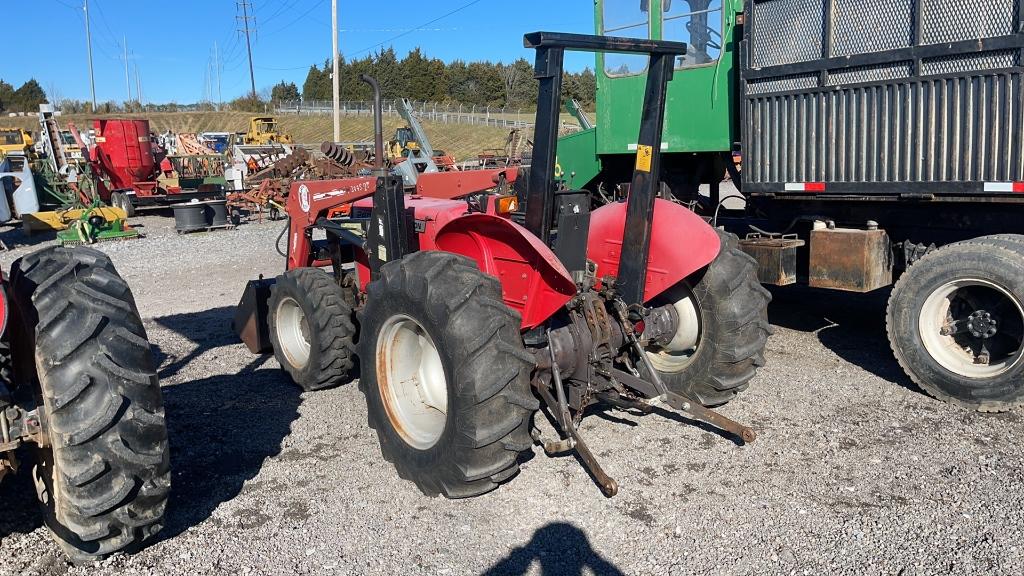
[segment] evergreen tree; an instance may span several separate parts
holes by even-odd
[[[270,97],[271,101],[276,102],[292,102],[300,100],[300,95],[296,84],[292,83],[287,83],[283,80],[278,84],[273,86]]]
[[[45,92],[35,79],[30,79],[15,91],[12,96],[12,105],[10,109],[25,112],[38,111],[39,104],[47,102],[47,98]]]
[[[323,73],[316,65],[311,66],[306,79],[303,85],[302,94],[303,101],[321,100],[328,99],[330,95],[325,96],[322,92],[323,78]]]
[[[14,86],[0,79],[0,112],[3,112],[12,109],[13,104]]]

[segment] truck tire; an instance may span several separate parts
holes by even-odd
[[[520,334],[520,317],[503,303],[500,282],[480,271],[472,260],[451,253],[417,252],[382,266],[380,277],[368,285],[366,305],[360,318],[364,336],[360,342],[361,373],[360,386],[367,399],[369,425],[377,431],[383,457],[394,464],[401,478],[412,481],[424,494],[459,498],[475,496],[492,490],[519,472],[519,455],[533,446],[529,431],[530,418],[539,405],[530,388],[530,376],[535,362],[524,348]]]
[[[132,293],[105,254],[91,249],[52,247],[21,258],[12,264],[12,298],[19,328],[12,337],[17,380],[32,383],[49,445],[39,449],[33,472],[48,527],[62,549],[77,563],[89,562],[118,551],[138,548],[161,529],[170,483],[167,434],[156,365]]]
[[[887,333],[896,359],[911,379],[926,392],[939,399],[972,409],[987,412],[1006,411],[1024,404],[1024,245],[1007,237],[983,237],[946,246],[923,257],[909,268],[897,282],[890,297],[887,312]],[[944,327],[953,329],[953,333],[944,332]]]
[[[357,335],[352,309],[346,301],[344,291],[327,271],[316,268],[298,268],[279,275],[271,289],[268,307],[269,334],[276,358],[295,383],[306,391],[318,390],[341,384],[350,380],[355,358],[355,340]]]
[[[668,346],[648,348],[648,357],[666,386],[673,391],[696,399],[707,407],[725,404],[747,388],[757,369],[765,364],[764,351],[768,337],[772,332],[766,311],[772,295],[757,281],[757,262],[738,248],[738,238],[732,234],[720,231],[721,251],[714,261],[702,271],[677,285],[655,300],[655,305],[674,304],[681,321],[676,336]]]

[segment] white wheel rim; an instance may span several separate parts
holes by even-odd
[[[679,292],[679,298],[673,302],[679,321],[676,333],[668,344],[648,351],[648,357],[656,370],[665,373],[677,373],[682,371],[692,362],[701,338],[701,327],[700,316],[695,296],[689,288],[685,288]]]
[[[428,449],[436,443],[443,433],[447,422],[448,392],[446,377],[439,353],[429,334],[416,320],[404,315],[395,315],[385,322],[377,340],[376,355],[378,386],[384,408],[394,428],[410,446],[421,450]]]
[[[310,353],[310,331],[307,319],[301,307],[296,300],[290,297],[284,297],[278,305],[276,316],[276,331],[279,345],[284,356],[291,365],[300,369],[305,367],[309,361]]]
[[[1022,360],[1020,330],[1024,323],[1024,307],[1008,290],[990,281],[972,278],[949,281],[929,295],[922,308],[918,324],[921,339],[928,354],[942,367],[962,377],[973,379],[991,378],[1003,374],[1017,365]],[[996,333],[988,337],[979,337],[981,326],[969,322],[979,317],[985,322],[991,321]],[[968,329],[949,335],[943,333],[943,327],[948,329],[963,325],[964,320],[976,330]],[[979,356],[979,345],[982,341],[990,355],[987,363]]]

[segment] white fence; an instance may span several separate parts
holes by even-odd
[[[505,128],[525,128],[533,126],[534,111],[528,109],[505,107],[468,105],[449,103],[423,102],[412,102],[412,110],[417,118],[438,123],[484,125]],[[332,114],[332,101],[293,101],[277,103],[274,108],[275,113],[279,115],[293,114],[302,115]],[[364,101],[343,101],[339,104],[342,116],[372,116],[372,102]],[[396,100],[384,100],[383,105],[383,114],[388,117],[400,117]],[[564,130],[579,129],[575,123],[562,122]]]

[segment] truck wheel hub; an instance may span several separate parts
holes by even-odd
[[[996,377],[1021,363],[1024,337],[1024,306],[1010,291],[990,281],[973,278],[951,280],[942,285],[927,297],[922,307],[918,323],[920,337],[928,354],[942,367],[962,377],[978,379]]]
[[[983,310],[977,310],[969,315],[968,322],[968,326],[971,334],[976,338],[990,338],[997,334],[997,322],[990,313]]]
[[[417,321],[405,315],[395,315],[384,323],[377,341],[376,353],[377,375],[382,402],[389,419],[394,428],[410,446],[422,450],[428,449],[439,440],[447,424],[448,398],[447,381],[441,357],[431,337]]]

